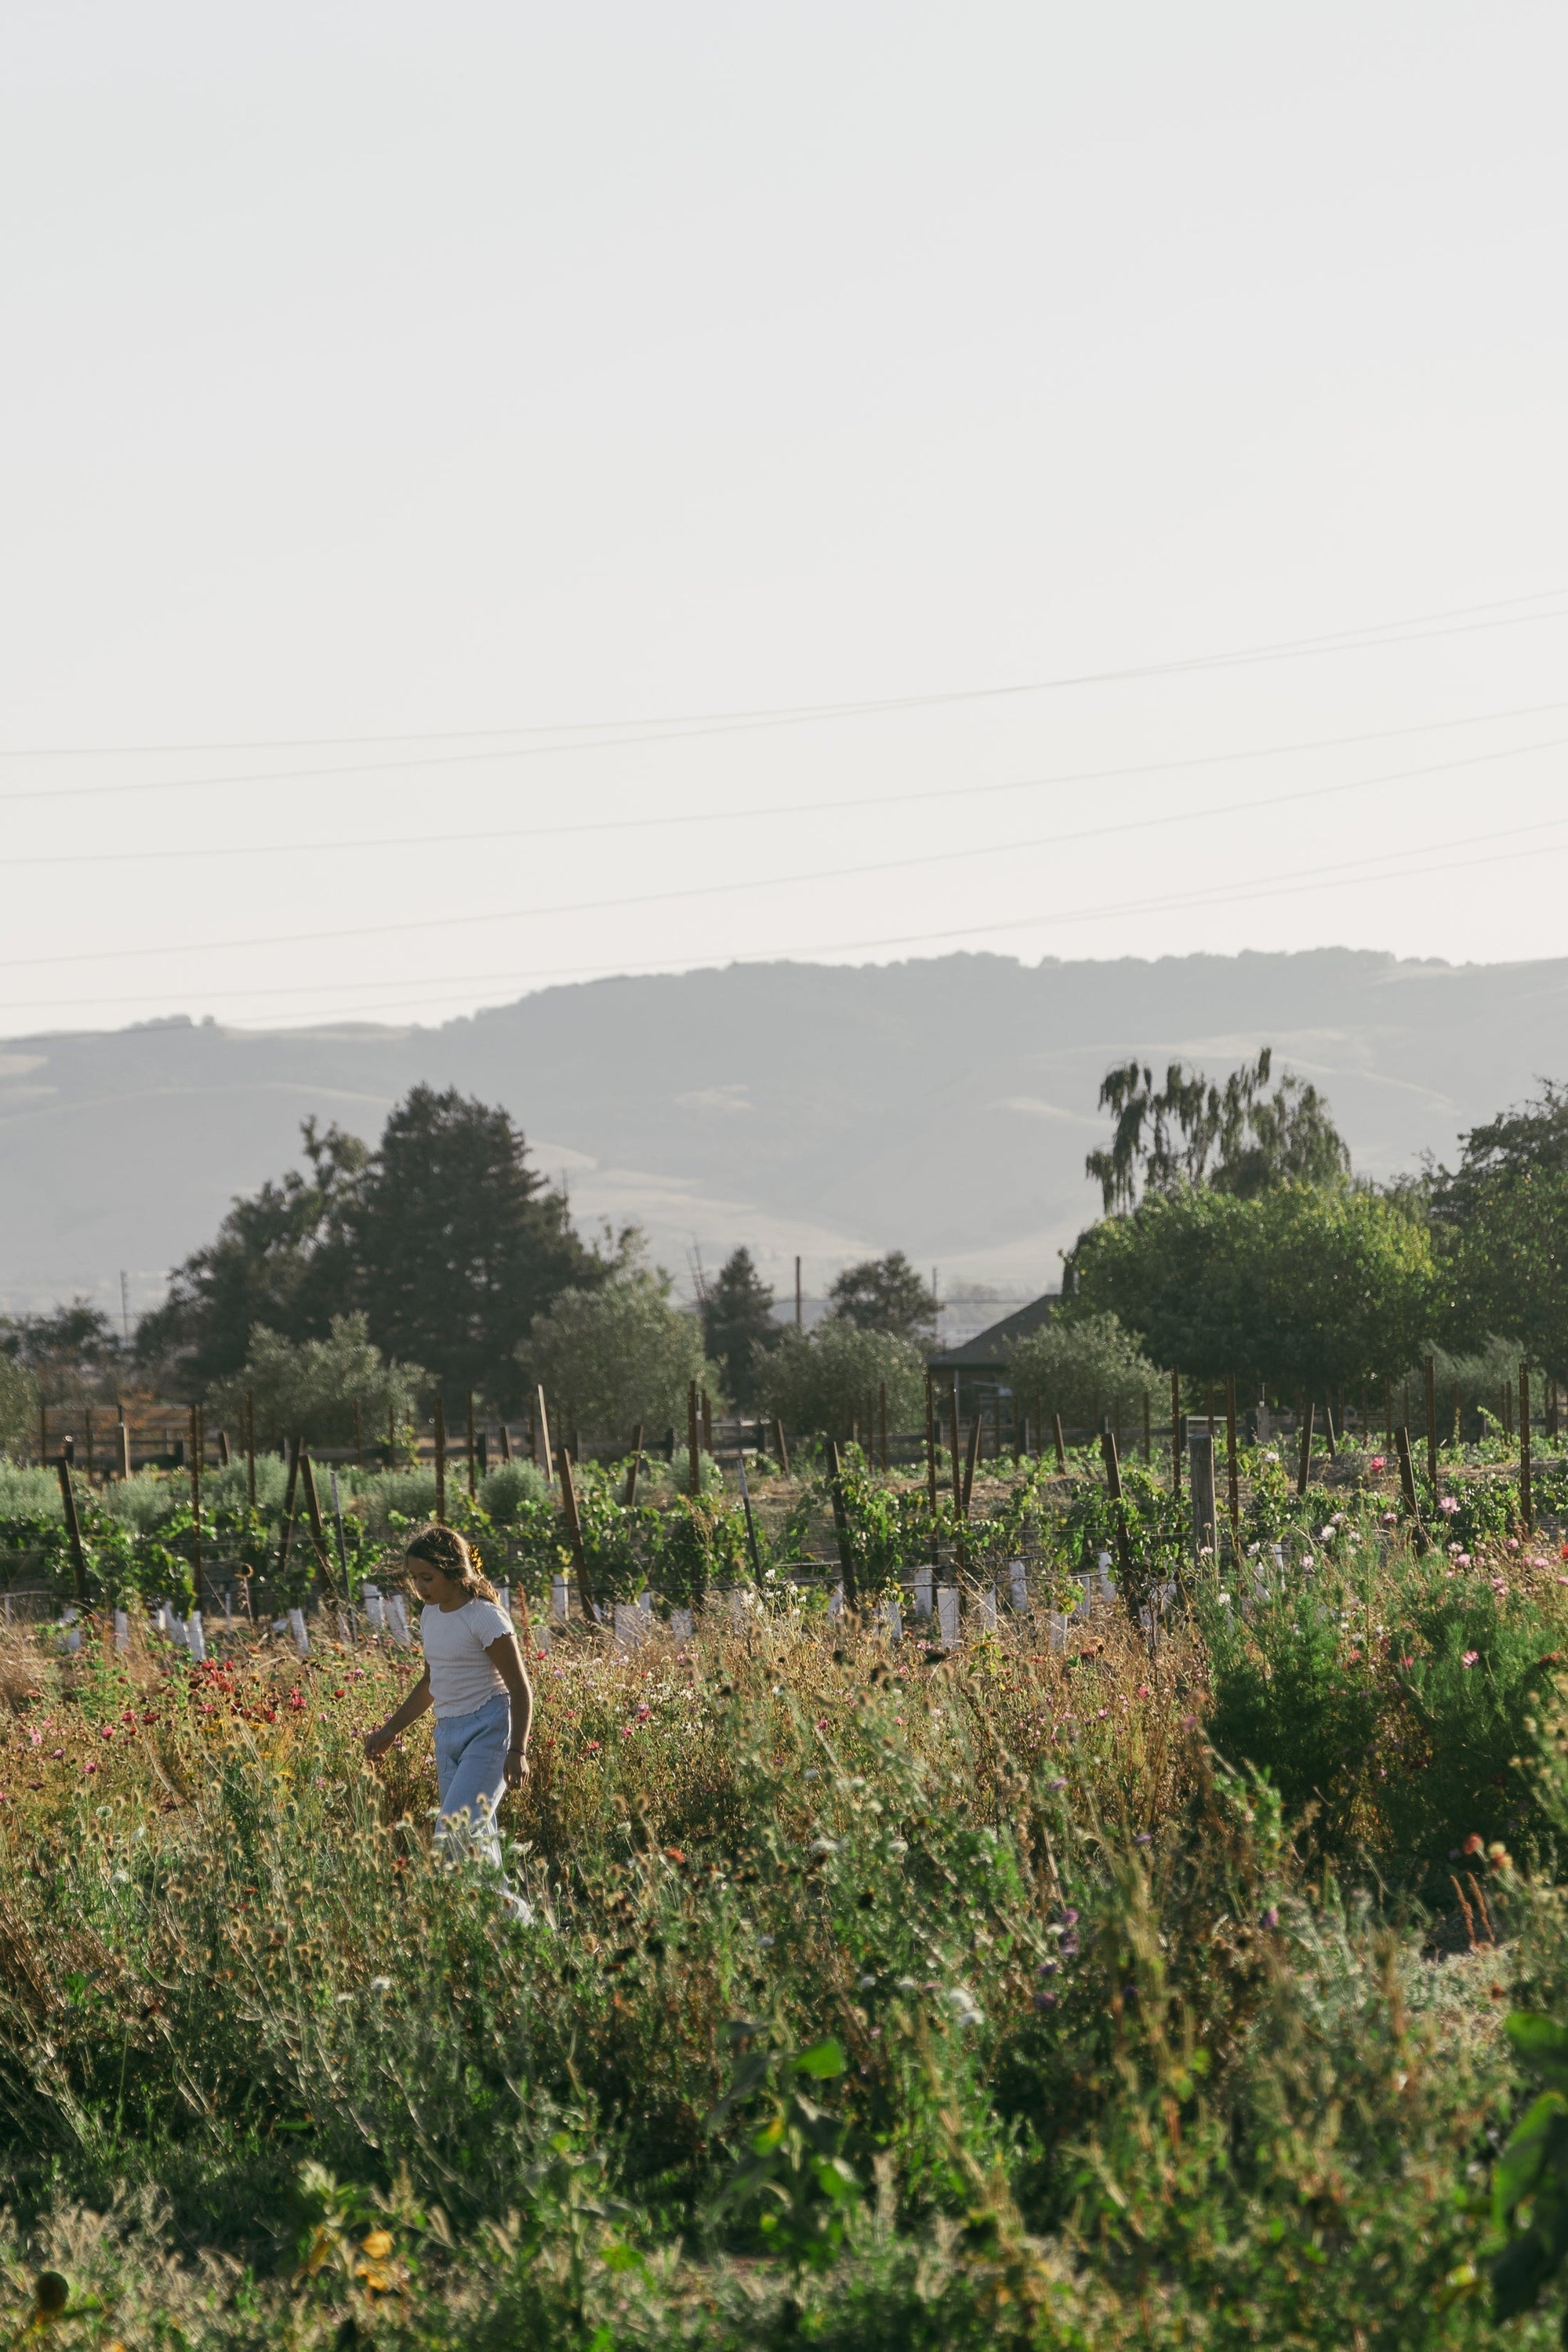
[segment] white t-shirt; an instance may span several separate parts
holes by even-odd
[[[444,1611],[435,1602],[422,1607],[420,1629],[436,1718],[440,1720],[469,1715],[506,1690],[506,1684],[487,1653],[489,1645],[515,1630],[498,1603],[476,1597],[456,1611]]]

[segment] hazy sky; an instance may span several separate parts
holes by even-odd
[[[1563,952],[1568,850],[1568,397],[1563,290],[1568,20],[1560,5],[104,5],[11,0],[0,36],[0,177],[7,321],[0,391],[0,784],[11,873],[0,965],[0,1030],[113,1024],[179,1011],[258,1025],[353,1013],[437,1019],[557,977],[756,955],[900,956],[973,944],[1026,957],[1348,943],[1465,961]]]

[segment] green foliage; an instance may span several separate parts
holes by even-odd
[[[841,2153],[846,2126],[805,2088],[843,2076],[847,2067],[842,2046],[829,2036],[794,2053],[753,2047],[761,2029],[742,2020],[727,2028],[732,2047],[741,2054],[733,2082],[705,2120],[709,2132],[720,2132],[747,2108],[746,2144],[715,2204],[716,2213],[763,2204],[756,2225],[766,2244],[796,2269],[824,2270],[840,2252],[864,2185]]]
[[[1105,1220],[1080,1237],[1070,1260],[1072,1291],[1064,1317],[1113,1312],[1155,1360],[1203,1380],[1236,1374],[1278,1396],[1353,1390],[1365,1380],[1396,1376],[1418,1355],[1432,1310],[1433,1261],[1427,1233],[1394,1202],[1362,1190],[1286,1185],[1250,1200],[1193,1187],[1147,1198],[1131,1215]]]
[[[758,1386],[767,1410],[792,1433],[816,1433],[842,1438],[877,1407],[879,1386],[886,1384],[889,1428],[916,1426],[923,1411],[924,1363],[920,1352],[906,1338],[832,1318],[809,1334],[790,1326],[764,1363]]]
[[[209,1423],[245,1428],[247,1394],[253,1397],[258,1439],[302,1435],[309,1444],[344,1445],[354,1440],[356,1406],[361,1437],[371,1444],[377,1442],[392,1419],[401,1427],[414,1418],[418,1392],[428,1381],[419,1365],[386,1361],[370,1339],[367,1317],[358,1312],[332,1318],[326,1338],[291,1340],[260,1324],[253,1328],[247,1361],[231,1380],[218,1383],[208,1401]]]
[[[1141,1189],[1156,1194],[1203,1184],[1247,1200],[1283,1183],[1331,1186],[1350,1173],[1350,1155],[1315,1087],[1288,1072],[1271,1097],[1261,1095],[1271,1073],[1272,1050],[1265,1046],[1254,1065],[1244,1065],[1228,1076],[1223,1090],[1177,1062],[1169,1066],[1163,1088],[1155,1089],[1151,1067],[1133,1062],[1110,1069],[1100,1086],[1099,1102],[1115,1119],[1112,1145],[1088,1154],[1085,1172],[1101,1184],[1105,1213],[1135,1206]]]
[[[894,1251],[880,1258],[859,1262],[841,1271],[830,1287],[830,1318],[863,1331],[888,1334],[913,1346],[928,1339],[934,1329],[938,1306],[934,1292],[926,1285],[902,1251]]]
[[[1511,2132],[1493,2176],[1493,2223],[1508,2242],[1491,2263],[1495,2318],[1506,2322],[1534,2307],[1543,2288],[1557,2275],[1568,2252],[1568,2028],[1544,2015],[1515,2011],[1507,2021],[1508,2035],[1524,2067],[1545,2084]]]
[[[648,1433],[686,1423],[689,1385],[693,1379],[718,1387],[717,1376],[706,1360],[701,1322],[670,1304],[668,1278],[642,1265],[631,1265],[596,1287],[570,1289],[558,1297],[549,1312],[537,1318],[519,1353],[552,1396],[570,1405],[584,1434],[629,1443],[634,1427],[641,1423]]]
[[[1009,1378],[1015,1393],[1032,1417],[1058,1413],[1066,1426],[1097,1428],[1101,1415],[1137,1417],[1145,1397],[1159,1385],[1161,1373],[1113,1313],[1081,1313],[1047,1323],[1008,1348]]]
[[[14,1454],[28,1442],[37,1425],[38,1390],[33,1374],[8,1354],[0,1354],[0,1452]]]
[[[733,1251],[703,1298],[701,1315],[707,1354],[721,1367],[725,1391],[740,1411],[750,1411],[755,1405],[760,1359],[777,1342],[782,1329],[773,1317],[773,1293],[759,1277],[749,1250],[742,1246]]]
[[[1502,1334],[1559,1381],[1568,1376],[1568,1093],[1549,1084],[1540,1099],[1468,1131],[1458,1170],[1439,1169],[1431,1185],[1431,1214],[1441,1282],[1444,1318],[1452,1342],[1471,1349],[1491,1333]]]

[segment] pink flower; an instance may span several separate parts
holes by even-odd
[[[1473,1667],[1479,1663],[1479,1654],[1472,1650],[1464,1653],[1461,1658],[1461,1665],[1467,1669]]]
[[[1438,1507],[1439,1511],[1447,1515],[1454,1515],[1459,1510],[1458,1499],[1450,1496],[1445,1496],[1439,1499]]]
[[[597,1752],[600,1748],[600,1743],[596,1740],[590,1740],[585,1743],[587,1752]]]
[[[1381,1454],[1373,1455],[1370,1464],[1370,1468],[1374,1471],[1380,1471],[1386,1466],[1386,1457]]]

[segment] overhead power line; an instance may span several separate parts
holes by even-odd
[[[384,735],[373,734],[96,745],[45,745],[0,749],[0,759],[108,758],[315,749],[359,745],[493,740],[497,738],[592,734],[603,740],[593,743],[538,745],[535,755],[616,745],[637,740],[663,740],[689,731],[722,732],[752,728],[792,725],[1006,698],[1279,660],[1361,650],[1568,617],[1568,588],[1558,587],[1521,596],[1154,663],[1067,673],[1035,680],[918,694],[630,719],[528,723],[483,730],[458,729]],[[517,746],[474,757],[521,756],[534,747]],[[1554,610],[1520,611],[1526,605],[1558,605]]]

